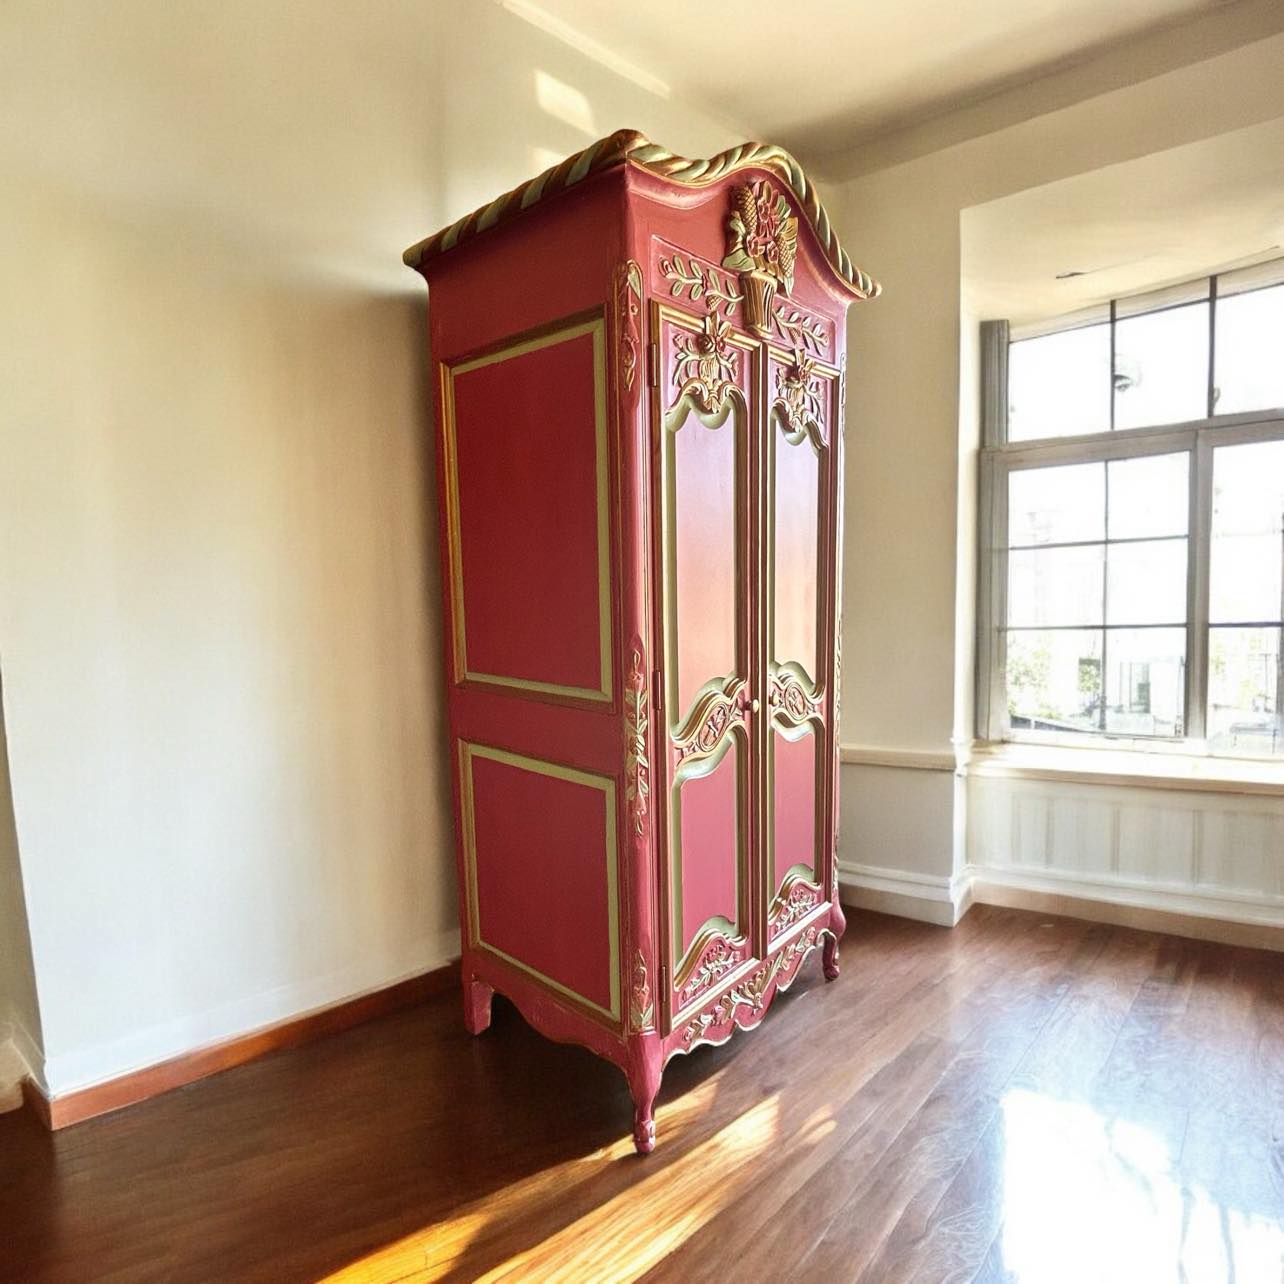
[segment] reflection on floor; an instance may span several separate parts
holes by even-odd
[[[815,959],[757,1032],[670,1063],[660,1103],[657,1152],[645,1161],[632,1154],[630,1105],[621,1075],[584,1051],[547,1043],[498,1003],[494,1028],[475,1042],[463,1033],[454,997],[233,1071],[137,1108],[48,1137],[23,1115],[0,1117],[0,1276],[24,1279],[128,1279],[529,1279],[784,1280],[1226,1281],[1279,1284],[1284,1275],[1284,957],[981,906],[953,931],[857,912],[851,918],[840,981],[824,986]]]

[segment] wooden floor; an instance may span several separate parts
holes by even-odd
[[[1284,1275],[1284,956],[979,906],[953,931],[862,913],[852,914],[838,983],[823,983],[816,955],[759,1030],[670,1063],[659,1103],[657,1152],[646,1160],[632,1154],[630,1102],[620,1073],[587,1053],[545,1042],[500,1002],[492,1030],[475,1041],[463,1032],[455,996],[229,1072],[151,1102],[49,1137],[23,1113],[0,1116],[0,1275],[17,1280],[309,1280],[337,1271],[352,1279],[547,1279],[972,1281],[1226,1281],[1279,1284]]]

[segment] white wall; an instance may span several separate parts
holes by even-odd
[[[457,950],[441,684],[422,282],[399,264],[404,246],[595,137],[627,125],[699,155],[737,141],[718,123],[645,93],[488,3],[156,5],[134,0],[102,6],[47,2],[6,6],[0,18],[0,243],[7,303],[1,315],[0,652],[17,833],[50,1088],[54,1095],[439,965]]]
[[[849,779],[885,769],[867,763],[900,755],[926,766],[953,753],[952,738],[970,738],[972,596],[975,571],[974,442],[975,348],[961,341],[960,224],[965,209],[1008,194],[1284,115],[1284,36],[1277,35],[1067,106],[1053,105],[1018,123],[954,143],[949,121],[934,122],[889,148],[871,149],[869,163],[883,165],[842,186],[835,217],[851,255],[884,283],[884,296],[850,313],[843,739],[864,761],[845,765],[844,798],[877,797],[878,779],[857,786]],[[926,827],[920,817],[940,807],[941,786],[931,772],[903,767],[903,819],[881,815],[873,805],[843,821],[844,862],[955,881],[963,865],[967,789],[956,789],[952,824]],[[849,169],[865,168],[858,156]]]

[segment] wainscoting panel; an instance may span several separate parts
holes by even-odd
[[[972,776],[968,782],[968,851],[973,879],[1175,912],[1267,925],[1284,925],[1284,800],[1277,797],[1175,790],[1149,791],[1101,785]]]

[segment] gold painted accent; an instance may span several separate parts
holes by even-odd
[[[659,266],[664,277],[672,282],[671,293],[676,298],[689,298],[692,303],[704,298],[710,311],[721,311],[728,317],[733,315],[737,304],[741,303],[744,297],[742,292],[736,289],[731,277],[720,272],[712,266],[703,264],[694,256],[687,253],[685,264],[682,255],[676,252],[669,257],[660,257]]]
[[[848,292],[856,298],[872,298],[880,292],[879,284],[855,266],[841,245],[815,189],[796,160],[782,147],[750,142],[727,150],[709,159],[688,159],[662,149],[636,130],[621,130],[595,143],[406,250],[403,258],[407,265],[421,270],[428,261],[485,231],[508,222],[530,207],[599,173],[626,164],[682,186],[704,188],[731,174],[749,169],[766,170],[788,186],[814,232],[825,259]]]
[[[795,305],[788,305],[777,299],[773,312],[773,319],[776,332],[781,339],[795,348],[801,348],[817,355],[823,353],[830,343],[822,320],[804,312]]]
[[[626,802],[632,815],[634,832],[639,838],[646,835],[650,792],[648,738],[649,726],[646,664],[640,643],[633,648],[626,684],[624,723]]]
[[[684,1050],[690,1050],[713,1027],[730,1024],[742,1028],[741,1009],[747,1008],[750,1018],[763,1012],[771,985],[780,978],[777,989],[786,989],[791,985],[803,960],[818,942],[817,928],[808,929],[767,960],[745,980],[734,984],[721,996],[713,1007],[699,1014],[689,1022],[683,1031]]]
[[[728,247],[721,265],[745,275],[764,275],[770,278],[787,294],[792,290],[797,243],[798,221],[785,197],[766,181],[759,180],[733,189],[731,195],[732,210],[727,225]]]
[[[458,743],[463,838],[468,902],[469,945],[490,953],[615,1024],[619,1025],[621,1009],[619,947],[620,918],[616,791],[615,781],[610,777],[580,770],[547,760],[527,756],[461,739]],[[605,843],[608,907],[608,935],[610,1008],[606,1008],[546,974],[484,940],[480,933],[475,822],[475,807],[472,763],[475,758],[487,759],[556,779],[599,790],[603,793],[605,806]]]
[[[637,1032],[654,1030],[654,1000],[650,989],[645,957],[640,949],[635,952],[634,972],[630,998],[630,1027]]]
[[[743,394],[736,383],[738,351],[729,343],[730,325],[711,311],[703,319],[701,332],[695,333],[679,329],[674,330],[675,359],[673,381],[679,388],[678,405],[689,400],[700,413],[711,416],[723,413],[733,393]]]
[[[773,938],[780,935],[823,904],[820,883],[809,880],[808,873],[796,868],[787,875],[773,900],[768,913],[769,935]]]
[[[679,1009],[684,1009],[700,998],[713,984],[728,973],[745,964],[748,959],[746,938],[730,939],[719,932],[705,930],[698,939],[699,949],[693,949],[685,973],[678,976],[677,984]]]
[[[825,442],[824,430],[819,420],[823,412],[821,391],[816,375],[817,361],[796,347],[791,365],[776,367],[776,396],[771,405],[772,422],[779,426],[789,445],[798,445],[809,435],[818,453],[823,449]]]
[[[610,506],[607,401],[605,382],[605,325],[601,314],[530,332],[481,355],[454,364],[440,363],[443,457],[446,482],[447,536],[454,646],[454,681],[493,685],[538,695],[555,695],[609,703],[614,694],[611,644]],[[476,671],[468,667],[462,560],[454,378],[460,375],[586,335],[592,335],[596,464],[595,479],[597,529],[600,687],[590,688],[551,683],[529,678]]]
[[[615,309],[620,383],[624,391],[631,392],[636,380],[641,338],[638,318],[641,310],[643,286],[642,270],[636,261],[628,258],[616,267],[613,294]]]

